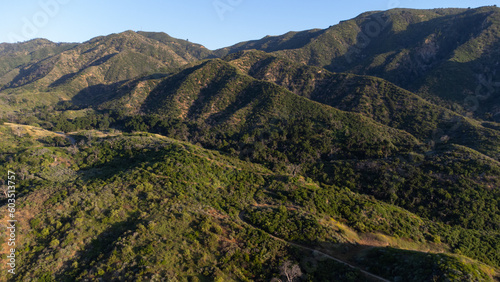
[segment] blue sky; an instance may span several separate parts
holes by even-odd
[[[0,5],[0,42],[10,42],[23,41],[35,38],[45,38],[57,42],[82,42],[97,36],[129,30],[160,31],[165,32],[174,37],[202,44],[210,49],[225,47],[243,41],[262,38],[267,35],[277,35],[292,31],[297,31],[315,28],[325,28],[342,20],[350,19],[365,11],[384,10],[397,7],[402,8],[417,8],[422,9],[452,7],[474,7],[497,4],[499,1],[477,0],[471,1],[431,0],[350,0],[346,1],[330,0],[277,0],[273,1],[253,0],[149,0],[140,1],[124,0],[119,1],[105,0],[25,0],[21,1],[2,1]]]

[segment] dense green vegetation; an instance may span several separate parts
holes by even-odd
[[[313,182],[304,182],[296,177],[276,175],[263,167],[178,141],[143,134],[102,138],[80,136],[84,142],[76,147],[66,144],[56,147],[45,146],[29,137],[21,137],[30,148],[20,147],[14,158],[6,155],[3,165],[7,169],[24,172],[20,183],[22,211],[30,215],[24,231],[22,248],[18,256],[20,267],[16,281],[35,276],[62,281],[84,278],[101,277],[105,279],[153,279],[157,277],[183,277],[191,279],[267,279],[280,275],[279,268],[287,259],[300,265],[302,256],[307,252],[271,238],[259,229],[252,228],[238,220],[241,211],[247,210],[256,226],[281,238],[313,246],[316,242],[345,243],[351,240],[344,232],[320,222],[325,213],[340,220],[346,220],[362,232],[377,231],[393,234],[396,229],[398,236],[423,241],[428,239],[414,232],[421,220],[403,210],[368,199],[379,211],[379,216],[362,218],[362,213],[371,211],[368,207],[352,208],[346,203],[339,205],[340,211],[326,210],[319,203],[305,204],[306,200],[319,200],[335,210],[335,200],[341,195],[352,195],[341,201],[360,198],[347,190],[323,189]],[[312,281],[338,279],[357,281],[361,274],[330,260],[319,261],[318,268],[306,275]],[[261,212],[253,213],[251,207],[257,203],[279,207],[271,217]],[[390,226],[370,223],[374,218],[383,218]],[[289,212],[283,205],[295,202],[298,206]],[[72,171],[67,178],[55,177],[61,171]],[[313,191],[330,196],[307,196]],[[45,170],[50,168],[54,170],[47,175]],[[40,172],[30,169],[39,166]]]
[[[362,257],[358,258],[361,264],[367,264],[369,270],[389,278],[394,281],[490,281],[491,279],[483,274],[477,265],[467,264],[456,257],[440,254],[425,254],[391,248],[375,248],[367,251]]]
[[[239,69],[255,78],[272,82],[284,87],[297,94],[318,102],[346,111],[358,112],[383,124],[409,132],[423,142],[441,143],[445,141],[467,146],[498,159],[499,153],[500,136],[498,131],[483,126],[472,120],[444,108],[431,103],[414,94],[380,78],[347,74],[336,74],[320,68],[303,65],[262,52],[254,51],[247,51],[233,54],[224,58]]]
[[[497,204],[498,192],[490,188],[498,185],[499,163],[473,150],[451,144],[462,143],[459,139],[434,145],[422,144],[403,132],[394,131],[360,116],[323,107],[269,84],[257,84],[228,65],[216,60],[186,71],[187,75],[181,74],[167,78],[153,92],[151,99],[152,108],[145,108],[150,114],[139,116],[130,116],[122,112],[101,110],[103,114],[97,115],[93,112],[86,116],[67,119],[65,113],[53,114],[46,107],[36,111],[33,118],[53,131],[71,131],[94,128],[107,129],[111,127],[129,131],[149,131],[178,139],[200,144],[206,147],[225,151],[241,158],[264,164],[277,172],[302,173],[324,183],[342,185],[356,191],[373,195],[387,202],[394,203],[427,218],[464,227],[498,231],[497,223],[500,212]],[[221,100],[234,99],[234,95],[238,96],[237,105],[225,102],[226,108],[219,109],[225,114],[207,115],[206,110],[211,111]],[[178,93],[190,94],[191,106],[183,111],[187,102],[178,103]],[[191,81],[198,81],[204,79],[215,85],[202,91]],[[55,108],[61,110],[78,109],[70,104],[63,104]],[[162,89],[168,89],[173,94],[165,95],[166,99],[158,100]],[[254,93],[262,93],[260,97],[252,97]],[[483,152],[494,154],[483,147]],[[467,209],[474,212],[464,214]]]
[[[298,261],[302,252],[270,238],[261,231],[247,228],[234,220],[240,210],[251,203],[258,189],[266,185],[270,172],[261,167],[246,163],[186,144],[146,135],[110,138],[102,140],[94,139],[77,148],[72,158],[64,148],[47,148],[41,159],[49,163],[36,166],[49,168],[56,155],[60,158],[74,159],[73,168],[78,168],[78,176],[70,181],[52,178],[44,179],[35,171],[29,171],[19,187],[25,187],[21,194],[27,195],[22,201],[23,210],[33,215],[26,230],[22,249],[18,257],[20,268],[16,281],[35,276],[62,281],[72,281],[79,278],[101,277],[107,279],[152,279],[160,277],[184,277],[193,280],[205,278],[228,280],[233,279],[268,279],[272,276],[279,276],[278,266],[287,259]],[[310,275],[310,279],[332,279],[348,275],[355,278],[359,275],[339,265],[333,265],[340,271],[332,273],[326,271],[333,262],[324,262],[324,270]],[[27,150],[6,167],[16,171],[18,162],[32,164],[24,158],[40,159],[40,155],[35,156]]]
[[[475,115],[493,120],[500,121],[497,108],[498,99],[491,91],[494,83],[500,80],[500,76],[493,66],[499,62],[500,8],[493,6],[474,9],[434,9],[430,10],[396,9],[383,12],[370,12],[364,13],[353,19],[341,22],[324,30],[313,30],[300,33],[292,33],[239,44],[220,50],[221,54],[233,53],[244,50],[256,49],[271,52],[277,56],[301,63],[325,68],[331,71],[376,76],[385,79],[446,107],[464,112],[471,112]],[[472,97],[478,98],[479,107],[468,105],[463,101]],[[480,85],[480,93],[475,93]]]

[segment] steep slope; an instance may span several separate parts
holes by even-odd
[[[233,54],[223,58],[239,69],[257,79],[268,81],[284,87],[297,94],[313,100],[342,110],[361,113],[383,124],[409,132],[423,142],[442,143],[454,143],[470,147],[497,159],[500,157],[500,133],[491,126],[484,127],[478,122],[426,101],[417,95],[396,86],[384,80],[373,77],[334,73],[317,67],[306,66],[262,52],[254,51],[246,51]]]
[[[43,40],[0,46],[0,63],[6,67],[1,79],[6,82],[0,93],[0,111],[9,113],[0,120],[0,143],[0,169],[16,173],[18,192],[18,275],[10,280],[68,281],[99,279],[113,281],[175,279],[179,280],[266,281],[301,272],[308,281],[409,280],[492,280],[500,263],[500,124],[493,121],[496,60],[498,56],[498,8],[486,7],[477,9],[394,10],[366,13],[327,29],[288,33],[278,37],[268,37],[213,52],[199,45],[158,33],[130,31],[96,38],[81,44],[56,44]],[[455,91],[475,91],[479,82],[479,101],[488,107],[474,109],[451,103],[458,100]],[[0,225],[0,253],[5,255],[5,226]],[[480,115],[490,111],[488,123],[466,112]],[[0,210],[9,207],[0,193]]]
[[[322,186],[302,178],[273,173],[266,168],[186,143],[150,134],[118,135],[98,138],[84,132],[72,134],[81,143],[73,146],[69,144],[54,146],[37,140],[27,134],[7,135],[9,129],[0,126],[2,144],[16,143],[16,147],[2,148],[0,167],[17,172],[18,192],[19,210],[17,272],[12,281],[39,279],[51,281],[71,281],[84,279],[127,280],[187,279],[236,281],[243,280],[266,281],[291,274],[284,265],[296,265],[308,280],[373,281],[359,270],[368,267],[373,268],[375,261],[388,261],[388,255],[399,256],[398,267],[407,268],[397,274],[403,278],[421,277],[492,280],[495,269],[457,255],[426,253],[420,249],[447,250],[447,243],[431,243],[426,238],[453,238],[443,226],[424,220],[404,210],[334,186]],[[46,177],[48,169],[67,177]],[[380,267],[381,276],[393,280],[393,273],[384,273]],[[397,248],[404,244],[415,252],[403,251]],[[353,259],[344,256],[351,247]],[[326,254],[339,258],[335,260],[317,254]],[[379,248],[389,242],[393,249]],[[289,195],[285,201],[274,195]],[[381,234],[399,234],[400,239]],[[493,259],[495,250],[485,253]],[[359,244],[371,243],[358,250]],[[467,240],[459,239],[458,243],[467,244]],[[22,169],[28,164],[35,169]],[[341,222],[356,225],[351,228]],[[388,262],[384,267],[396,267]]]
[[[232,46],[219,49],[214,51],[214,54],[220,57],[233,53],[245,50],[255,49],[267,52],[271,52],[289,49],[298,49],[305,46],[310,43],[313,39],[321,35],[326,30],[317,29],[312,30],[308,30],[300,32],[289,32],[283,35],[279,36],[267,36],[259,40],[248,41],[246,42],[242,42]]]
[[[0,89],[4,88],[4,85],[8,83],[19,74],[22,68],[74,47],[77,44],[63,43],[54,43],[44,39],[35,39],[22,43],[12,44],[4,43],[0,44]]]
[[[317,103],[294,94],[275,84],[258,80],[241,72],[234,66],[222,60],[217,59],[202,63],[159,81],[157,85],[149,94],[141,105],[141,113],[160,116],[163,118],[176,119],[196,124],[202,127],[223,130],[225,135],[230,132],[236,133],[242,131],[255,131],[258,127],[269,131],[268,124],[275,124],[277,130],[280,124],[287,124],[294,127],[294,121],[312,122],[311,127],[316,128],[324,128],[326,134],[340,146],[351,146],[351,154],[359,148],[359,152],[363,151],[368,155],[374,154],[374,146],[384,150],[388,153],[397,147],[412,147],[418,143],[412,135],[376,123],[370,119],[357,114],[340,111],[328,106]],[[112,105],[114,101],[104,104],[103,110]],[[348,139],[352,141],[343,142]]]
[[[349,72],[377,76],[388,80],[406,89],[410,90],[449,107],[455,106],[483,117],[498,120],[499,107],[497,95],[499,76],[494,70],[498,68],[500,53],[500,8],[491,6],[474,9],[443,9],[425,10],[395,9],[383,12],[369,12],[324,30],[313,30],[300,33],[302,37],[299,42],[292,36],[269,37],[255,42],[245,43],[221,50],[221,54],[233,53],[241,50],[256,49],[267,51],[274,51],[277,55],[305,64],[323,67],[336,72]],[[474,101],[473,105],[466,105],[471,103],[470,98]],[[480,108],[476,105],[479,98]],[[478,87],[482,87],[478,93]]]
[[[5,104],[15,109],[28,108],[46,101],[51,103],[60,99],[68,99],[89,86],[105,86],[149,73],[170,72],[189,62],[250,49],[259,49],[300,63],[323,67],[336,72],[347,72],[380,77],[444,106],[464,114],[468,113],[492,121],[498,121],[500,111],[498,97],[498,73],[494,71],[499,63],[500,12],[498,7],[483,7],[475,9],[444,9],[424,10],[396,9],[383,12],[367,12],[351,20],[344,21],[327,29],[292,32],[276,37],[267,37],[260,40],[245,42],[212,52],[200,45],[173,38],[163,33],[129,31],[119,34],[96,38],[68,51],[60,53],[69,45],[65,45],[56,50],[41,52],[55,56],[42,56],[38,59],[22,65],[14,62],[28,60],[21,54],[15,55],[6,62],[5,72],[0,79],[5,93],[17,93],[15,97],[4,97]]]
[[[340,185],[401,206],[424,217],[455,226],[496,231],[500,211],[496,205],[499,190],[494,189],[500,182],[498,161],[469,148],[455,145],[453,139],[433,145],[422,145],[416,138],[404,131],[394,129],[359,114],[342,111],[297,95],[273,83],[255,79],[241,71],[243,63],[236,61],[231,63],[218,59],[204,62],[188,68],[174,75],[142,82],[142,87],[132,87],[130,92],[124,91],[118,98],[99,105],[100,110],[106,112],[110,110],[117,112],[110,116],[114,121],[104,115],[100,121],[93,117],[71,121],[73,128],[78,128],[78,124],[102,124],[131,131],[150,131],[230,153],[241,158],[264,164],[275,171],[296,174],[302,174],[324,183]],[[73,130],[61,116],[49,121],[55,123],[54,130]],[[486,137],[474,131],[466,134],[475,134],[494,144],[494,137]],[[466,213],[472,200],[474,204],[474,214]],[[429,104],[425,111],[434,111],[440,108]],[[411,94],[399,89],[404,97]],[[123,104],[129,105],[128,110],[124,112]],[[479,131],[485,129],[471,123]],[[456,200],[450,201],[452,191]],[[422,106],[429,103],[422,101]]]
[[[164,44],[173,50],[177,54],[181,56],[187,61],[193,61],[207,58],[213,56],[213,52],[205,48],[204,46],[187,41],[174,38],[165,33],[161,32],[150,32],[138,31],[137,34],[141,35],[148,38],[156,40]]]
[[[169,35],[157,33],[136,33],[132,31],[127,31],[122,33],[102,37],[98,37],[84,43],[75,45],[71,49],[56,53],[41,60],[19,67],[17,75],[5,84],[3,93],[7,94],[16,93],[18,105],[20,99],[25,98],[29,102],[37,104],[43,104],[46,97],[52,97],[44,104],[51,104],[55,97],[66,100],[83,91],[93,91],[92,88],[99,90],[108,87],[113,84],[139,77],[148,74],[174,71],[178,68],[190,62],[199,60],[207,56],[211,52],[200,45],[179,40],[166,40]]]
[[[228,57],[227,61],[216,59],[194,63],[173,74],[158,74],[121,82],[102,88],[88,87],[73,97],[73,101],[83,107],[90,105],[99,111],[89,112],[81,118],[74,118],[59,112],[51,112],[50,108],[36,109],[34,119],[26,118],[26,122],[38,122],[57,131],[113,127],[131,131],[148,131],[158,133],[223,151],[235,156],[263,164],[277,172],[305,175],[323,183],[338,184],[401,206],[424,217],[455,226],[468,227],[472,226],[480,230],[498,230],[497,219],[499,212],[494,200],[498,197],[497,190],[491,188],[498,184],[498,163],[476,151],[471,155],[468,148],[462,150],[452,144],[463,144],[495,158],[497,131],[492,122],[489,129],[465,119],[461,134],[443,132],[437,144],[425,143],[431,130],[453,128],[453,124],[441,123],[438,118],[456,116],[380,79],[351,75],[333,74],[319,68],[303,67],[259,53],[247,52],[249,62],[240,54]],[[476,213],[471,215],[465,212],[471,199],[478,204]],[[456,190],[456,201],[448,201],[451,189]],[[314,87],[317,81],[329,82],[326,87]],[[422,121],[422,128],[411,129],[416,123],[412,119]],[[341,111],[331,106],[337,106],[357,113]],[[435,119],[428,123],[424,122],[429,115]],[[412,106],[416,106],[414,112],[404,112]],[[455,161],[458,165],[448,168],[448,164]],[[391,100],[402,105],[391,106]],[[324,103],[314,102],[307,98],[316,99]],[[434,207],[429,211],[425,210],[429,206]]]

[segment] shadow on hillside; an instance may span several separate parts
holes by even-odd
[[[127,219],[110,225],[108,228],[96,236],[93,240],[88,243],[78,251],[73,260],[66,261],[61,269],[66,269],[66,271],[56,276],[56,281],[72,281],[89,269],[91,270],[83,275],[86,277],[99,274],[95,266],[91,268],[90,266],[95,261],[104,263],[109,259],[112,254],[112,250],[117,247],[116,243],[121,236],[130,234],[137,229],[138,224],[143,221],[138,220],[138,211],[135,214],[129,215]],[[115,265],[111,265],[109,266],[118,268],[121,266]],[[84,220],[81,224],[86,224]],[[76,242],[68,242],[72,244]],[[112,279],[109,275],[108,279]]]
[[[324,68],[337,72],[350,72],[363,75],[370,75],[380,77],[408,90],[412,91],[425,92],[425,97],[434,103],[456,111],[462,114],[466,111],[472,112],[474,116],[490,121],[500,122],[500,77],[493,67],[500,64],[499,57],[500,41],[489,42],[479,35],[493,23],[485,21],[490,13],[479,13],[466,18],[462,13],[458,15],[449,15],[410,25],[404,30],[395,33],[394,29],[401,29],[400,23],[391,20],[387,21],[387,26],[378,33],[371,34],[366,30],[371,26],[381,24],[374,19],[368,19],[361,26],[361,30],[358,34],[356,44],[349,47],[346,54],[333,59],[330,65]],[[455,50],[470,40],[477,40],[479,44],[488,46],[485,52],[478,58],[467,54],[463,51],[456,55]],[[485,26],[479,29],[472,28],[480,22],[485,22]],[[461,62],[449,60],[452,56],[460,56]],[[488,88],[491,92],[488,98],[484,98]],[[479,103],[475,103],[475,96],[479,96]],[[474,9],[464,13],[475,13]],[[473,104],[467,106],[467,101]],[[481,83],[480,77],[484,78]],[[477,92],[478,87],[481,91]]]
[[[278,59],[275,57],[271,57],[267,58],[264,58],[266,59],[260,61],[256,64],[253,64],[249,70],[248,69],[248,74],[253,77],[257,77],[261,79],[264,79],[267,72],[267,68],[268,68],[270,64],[271,64]]]
[[[58,79],[51,83],[49,86],[51,88],[57,87],[64,84],[69,81],[77,75],[80,73],[78,72],[74,72],[76,73],[70,73],[62,76]]]
[[[300,243],[294,243],[289,247],[294,250],[296,257],[300,258],[300,267],[303,275],[324,277],[325,265],[330,273],[336,273],[342,281],[378,281],[385,279],[392,281],[440,281],[457,274],[457,279],[465,281],[470,279],[477,281],[500,278],[500,277],[490,277],[479,264],[464,260],[455,256],[437,253],[408,250],[391,247],[344,243],[337,244],[329,242],[315,242],[310,244]]]
[[[324,68],[337,72],[353,72],[361,74],[376,75],[385,72],[382,77],[400,86],[406,88],[418,78],[432,70],[441,62],[449,58],[451,52],[467,41],[477,36],[482,30],[471,30],[470,27],[476,25],[475,23],[484,21],[487,15],[483,13],[478,14],[473,17],[457,17],[457,15],[448,15],[409,25],[403,30],[394,32],[402,28],[391,20],[380,17],[386,12],[374,13],[372,18],[366,20],[361,26],[361,31],[357,33],[357,43],[349,47],[345,55],[333,59],[330,65]],[[384,59],[386,61],[377,67],[370,67],[368,73],[362,69],[373,64],[374,56],[388,51],[389,50],[398,50]],[[446,39],[441,39],[440,44],[436,49],[432,51],[432,42],[426,43],[433,34],[439,37],[438,32],[446,33]],[[384,68],[403,53],[395,69],[388,71]],[[412,49],[419,50],[418,55],[415,51],[405,55],[403,51]],[[454,22],[454,26],[450,26],[450,22]],[[473,9],[468,13],[474,13]]]
[[[89,67],[101,65],[119,53],[113,53],[115,54],[110,54],[98,59],[80,70],[80,71],[64,75],[49,85],[51,88],[59,86],[64,84],[68,82],[75,77],[80,74]]]
[[[141,82],[150,80],[161,79],[170,75],[171,74],[167,74],[158,73],[149,75],[133,80],[125,80],[110,84],[99,84],[87,87],[78,92],[72,99],[72,103],[76,105],[95,106],[99,106],[105,103],[113,104],[113,102],[127,95]]]
[[[108,84],[99,84],[90,86],[78,92],[72,99],[73,104],[78,105],[97,106],[101,104],[120,97],[124,95],[134,87],[125,81],[121,81],[116,83]]]
[[[155,112],[159,111],[163,108],[168,105],[165,104],[170,96],[176,93],[181,86],[189,75],[200,69],[208,63],[206,62],[183,70],[177,73],[172,75],[161,82],[151,91],[140,108],[141,112]]]
[[[34,64],[24,68],[21,68],[19,74],[14,77],[8,85],[8,87],[15,88],[24,86],[37,81],[45,77],[54,69],[55,65],[55,61],[51,58],[47,58]]]
[[[87,168],[82,169],[78,172],[79,176],[84,182],[93,181],[98,179],[106,181],[129,170],[140,167],[142,163],[149,162],[154,162],[163,160],[165,155],[171,154],[172,150],[176,150],[175,148],[165,147],[156,147],[140,144],[138,141],[133,144],[131,143],[120,148],[117,147],[120,145],[113,144],[113,141],[110,141],[110,145],[117,154],[116,156],[110,157],[101,163],[93,165]],[[90,162],[99,160],[98,156],[91,155],[86,158],[89,158]],[[144,150],[148,150],[145,153]]]
[[[202,116],[202,114],[206,112],[210,113],[208,117],[206,118],[205,123],[212,125],[220,124],[228,121],[234,116],[236,112],[250,105],[257,98],[255,93],[260,93],[256,89],[255,83],[245,85],[241,91],[228,93],[228,84],[233,77],[231,77],[226,80],[209,84],[208,87],[202,89],[198,95],[197,99],[193,102],[188,111],[187,116],[188,119],[195,120]],[[212,106],[217,105],[218,99],[224,100],[228,99],[234,101],[214,111]],[[226,97],[233,94],[236,97]],[[225,92],[224,97],[220,94]]]

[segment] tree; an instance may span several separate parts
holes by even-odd
[[[282,276],[285,276],[288,282],[293,282],[295,278],[298,278],[302,276],[302,272],[298,264],[294,264],[293,266],[291,261],[286,261],[280,268],[280,272]]]

